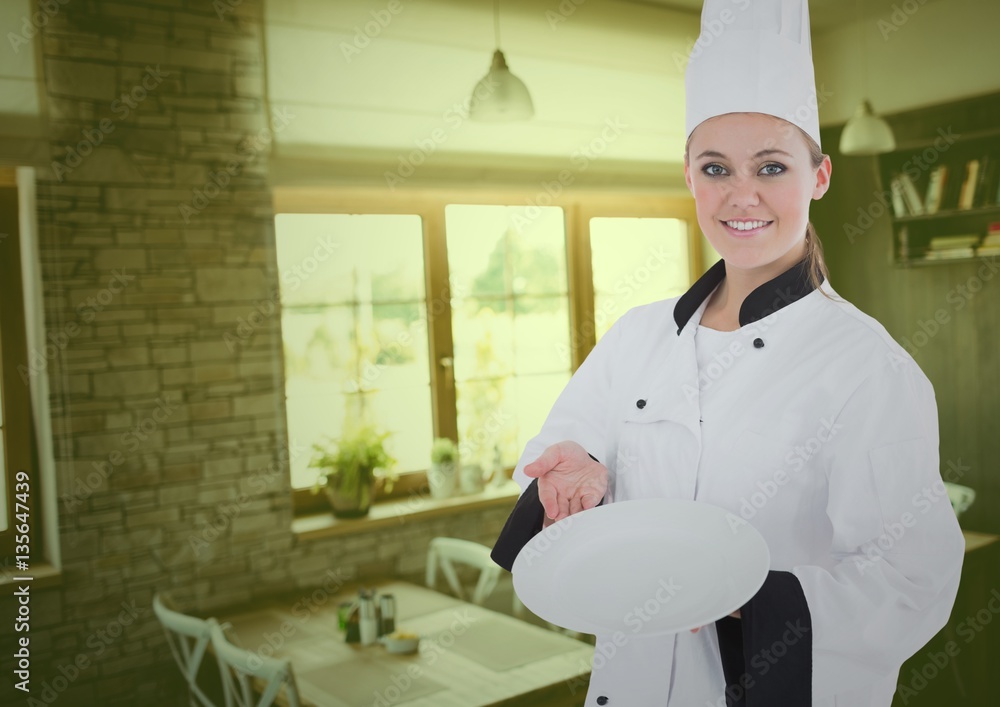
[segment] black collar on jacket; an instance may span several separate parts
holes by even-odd
[[[784,272],[753,290],[742,303],[739,314],[740,325],[744,326],[763,318],[776,311],[808,295],[814,288],[808,277],[808,259],[804,258]],[[679,299],[674,308],[674,318],[678,328],[678,334],[705,299],[726,276],[724,260],[720,260],[707,270]]]

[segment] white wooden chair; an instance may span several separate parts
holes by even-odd
[[[222,627],[216,624],[211,627],[211,641],[218,660],[226,697],[226,707],[267,707],[274,704],[277,697],[284,690],[284,703],[291,707],[303,707],[290,661],[257,655],[233,644],[227,638]],[[255,699],[251,678],[259,678],[264,684],[259,698]]]
[[[956,515],[956,517],[960,517],[973,503],[976,497],[976,491],[969,487],[949,482],[944,482],[951,504]]]
[[[453,562],[469,565],[480,570],[478,580],[472,596],[468,601],[480,605],[496,588],[502,568],[491,559],[489,547],[475,542],[450,537],[437,537],[432,540],[429,547],[426,570],[426,584],[431,590],[435,588],[437,568],[439,564],[452,592],[460,599],[466,600],[466,593],[458,579]],[[514,592],[512,613],[519,618],[526,619],[527,610]],[[546,622],[550,629],[578,639],[582,637],[578,632],[568,630]]]
[[[426,585],[430,588],[435,588],[437,570],[439,565],[452,592],[460,599],[479,605],[493,592],[497,585],[502,568],[494,562],[490,556],[491,549],[481,544],[461,539],[445,537],[432,538],[429,548],[426,569]],[[458,579],[453,562],[468,565],[480,570],[477,583],[471,598],[467,599],[465,590]]]
[[[198,673],[211,637],[211,628],[218,625],[215,619],[204,620],[175,611],[168,597],[157,593],[153,599],[154,612],[164,629],[169,647],[187,685],[189,693],[189,704],[193,707],[216,707],[215,703],[206,695],[197,682]]]

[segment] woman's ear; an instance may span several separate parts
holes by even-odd
[[[690,193],[694,196],[693,189],[693,185],[691,179],[690,171],[690,167],[689,163],[685,160],[684,169],[684,174],[685,182],[688,188]]]
[[[816,183],[812,195],[812,200],[818,200],[826,193],[829,188],[832,171],[832,163],[829,155],[825,155],[821,165],[817,168],[816,177]]]

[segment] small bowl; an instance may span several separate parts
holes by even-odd
[[[384,645],[389,653],[400,654],[405,654],[417,652],[419,644],[420,636],[410,637],[400,637],[398,632],[394,632],[378,638],[378,641]]]

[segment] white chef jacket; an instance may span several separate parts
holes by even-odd
[[[603,503],[654,497],[701,500],[731,510],[756,528],[769,544],[772,570],[791,572],[799,582],[812,619],[813,707],[889,707],[901,663],[924,645],[947,621],[957,592],[965,543],[939,474],[937,410],[932,385],[908,353],[876,321],[842,299],[825,280],[818,290],[807,283],[804,261],[753,291],[744,301],[734,342],[699,372],[694,337],[709,296],[726,275],[720,260],[682,296],[630,309],[602,337],[559,396],[538,434],[528,442],[512,475],[524,492],[533,481],[522,470],[550,445],[566,439],[577,442],[608,467],[609,487]],[[726,707],[716,628],[712,624],[697,632],[663,636],[598,635],[586,705],[613,707]]]

